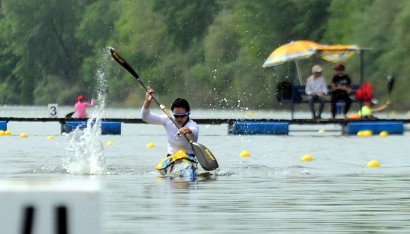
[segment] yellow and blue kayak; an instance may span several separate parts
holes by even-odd
[[[181,178],[189,178],[190,181],[195,181],[197,177],[196,173],[198,168],[198,163],[194,155],[188,155],[185,151],[181,150],[176,153],[176,154],[168,156],[160,161],[156,166],[156,168],[160,173],[161,175]]]

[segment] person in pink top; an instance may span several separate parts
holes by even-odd
[[[93,99],[89,102],[84,102],[84,97],[82,96],[78,96],[78,100],[74,107],[75,107],[76,113],[76,117],[79,118],[87,118],[88,116],[86,111],[87,107],[92,106],[94,106],[95,102]]]

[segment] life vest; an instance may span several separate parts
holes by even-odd
[[[363,106],[362,106],[361,110],[359,110],[358,114],[359,114],[363,117],[367,116],[371,116],[373,113],[373,112],[372,108],[366,105],[365,105]]]

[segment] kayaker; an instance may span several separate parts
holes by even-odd
[[[168,156],[176,154],[180,150],[184,150],[190,157],[194,156],[194,153],[192,147],[183,135],[188,134],[192,136],[193,141],[198,141],[199,128],[196,122],[195,122],[189,118],[190,112],[190,107],[188,101],[182,98],[175,99],[171,106],[172,115],[175,120],[181,128],[179,130],[172,121],[165,115],[158,115],[150,111],[150,106],[153,99],[152,92],[153,94],[153,89],[150,87],[148,87],[146,94],[145,100],[141,110],[142,120],[148,123],[152,124],[163,125],[166,131],[167,135],[168,144],[167,151]]]
[[[90,102],[86,102],[85,103],[84,98],[81,94],[77,99],[77,102],[74,107],[75,107],[76,113],[76,117],[79,118],[87,118],[88,116],[86,111],[87,107],[93,106],[95,105],[95,101],[93,98]]]
[[[382,111],[386,109],[390,104],[390,102],[388,101],[384,104],[380,106],[376,107],[375,106],[378,102],[377,100],[373,99],[372,100],[364,102],[364,104],[361,108],[358,113],[361,117],[362,118],[369,119],[373,119],[377,118],[373,115],[373,113]]]
[[[388,101],[384,104],[380,106],[376,107],[374,106],[379,102],[375,99],[373,99],[364,102],[362,107],[361,108],[356,114],[352,114],[347,116],[348,119],[377,119],[373,114],[373,113],[382,111],[386,109],[390,104],[390,101]]]

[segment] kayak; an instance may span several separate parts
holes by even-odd
[[[358,120],[362,118],[363,117],[359,114],[349,114],[351,115],[347,115],[347,119],[350,120]]]
[[[162,176],[168,176],[174,178],[184,179],[188,179],[191,181],[195,181],[197,177],[198,162],[194,156],[186,154],[186,152],[180,149],[176,154],[168,156],[160,161],[156,166],[156,168]]]

